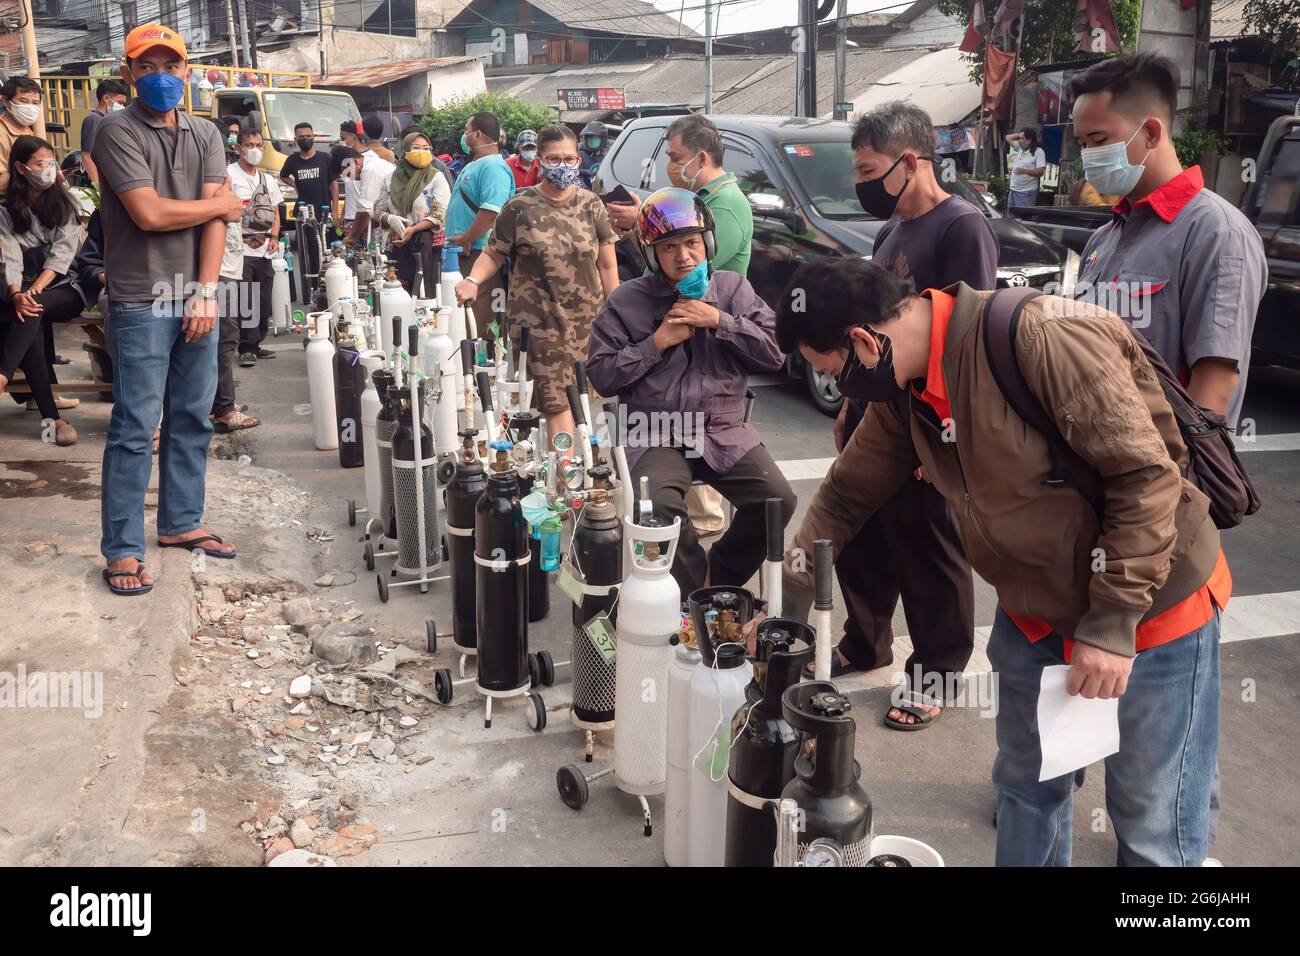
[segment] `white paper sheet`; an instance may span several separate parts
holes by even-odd
[[[1070,665],[1043,667],[1037,710],[1037,719],[1042,761],[1039,778],[1040,782],[1072,772],[1118,752],[1120,745],[1118,714],[1119,699],[1087,699],[1081,696],[1071,696],[1065,691]]]

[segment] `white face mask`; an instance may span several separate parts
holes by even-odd
[[[263,149],[256,147],[246,147],[244,150],[244,158],[247,163],[252,166],[258,166],[263,156]]]
[[[531,163],[537,158],[537,151],[534,149],[521,149],[520,155],[524,162]]]
[[[7,109],[19,123],[32,128],[41,116],[41,109],[39,105],[27,103],[17,103],[9,102]]]
[[[29,181],[38,188],[43,190],[53,185],[57,178],[58,170],[53,164],[47,164],[37,167],[28,167],[27,174]]]
[[[109,105],[108,112],[116,112],[125,109],[124,103],[114,102]]]

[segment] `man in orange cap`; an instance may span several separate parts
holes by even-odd
[[[106,278],[109,298],[108,343],[114,366],[114,403],[103,460],[101,550],[108,565],[102,574],[113,593],[139,596],[152,588],[153,578],[144,569],[144,499],[151,472],[151,436],[161,417],[157,525],[159,546],[198,549],[213,557],[234,557],[234,548],[202,527],[206,463],[212,428],[208,419],[217,379],[217,283],[225,245],[226,223],[240,221],[244,204],[229,190],[223,146],[216,126],[180,112],[188,54],[179,34],[154,22],[133,29],[126,38],[121,76],[136,89],[131,106],[104,118],[94,140],[93,159],[99,170]]]

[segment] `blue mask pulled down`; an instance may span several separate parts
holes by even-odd
[[[184,82],[180,77],[165,71],[157,71],[134,79],[137,94],[145,105],[157,113],[168,113],[179,104],[184,94]]]
[[[707,260],[703,260],[689,273],[676,283],[676,289],[680,296],[687,299],[701,299],[707,290],[709,282],[709,272]]]

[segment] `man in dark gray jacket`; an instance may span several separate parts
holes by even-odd
[[[752,426],[744,421],[747,374],[778,370],[784,358],[774,339],[774,314],[741,275],[709,268],[714,246],[711,217],[702,200],[688,190],[671,188],[653,193],[641,207],[635,232],[651,273],[623,284],[608,298],[591,330],[587,371],[592,384],[602,395],[618,396],[617,442],[626,448],[634,482],[649,476],[655,514],[669,521],[680,517],[682,526],[673,572],[683,595],[706,584],[743,586],[761,565],[764,549],[764,500],[772,496],[782,498],[785,523],[792,517],[797,499]],[[718,489],[737,509],[731,525],[705,556],[686,513],[685,496],[697,478]]]

